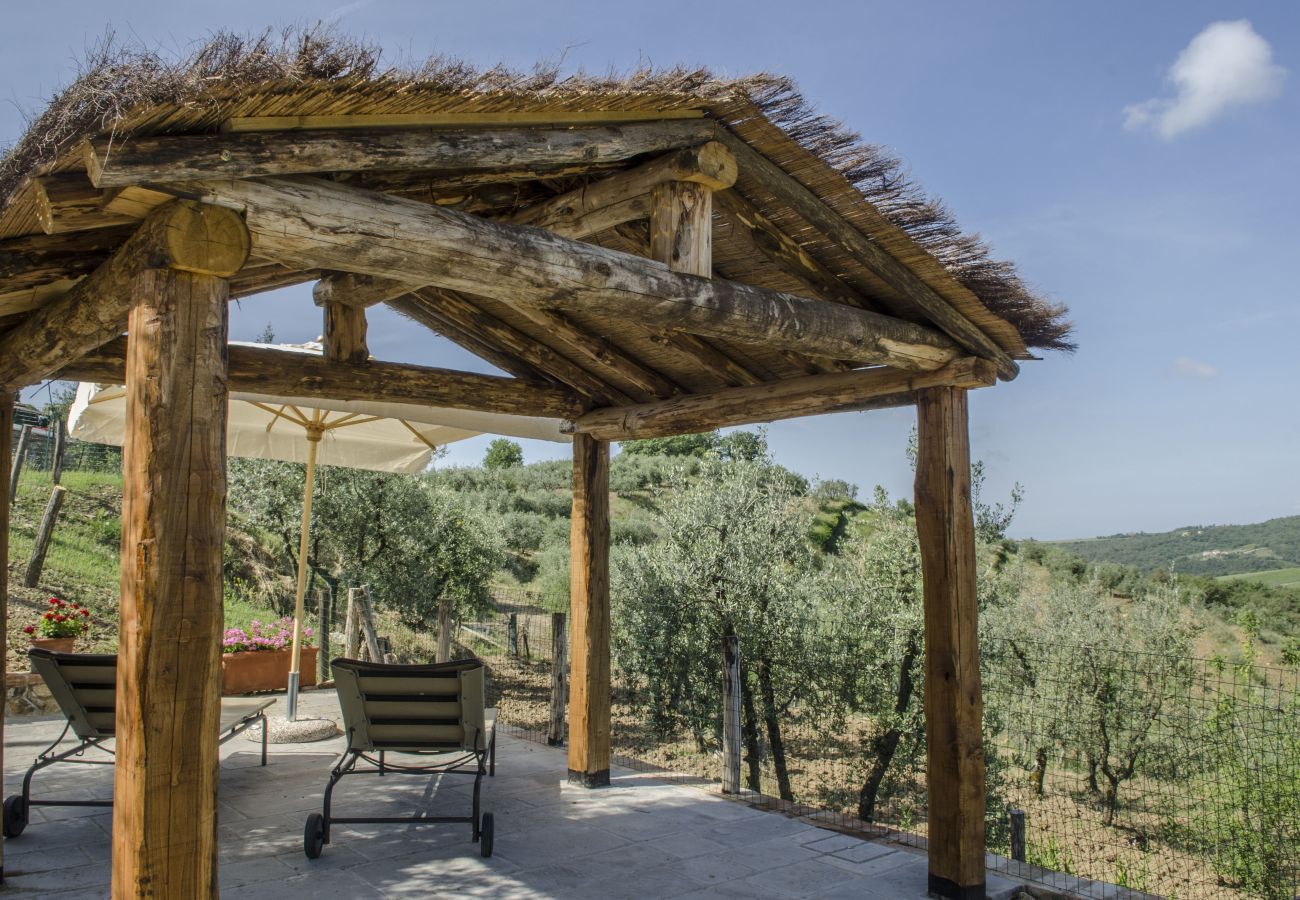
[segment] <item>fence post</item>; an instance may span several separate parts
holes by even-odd
[[[8,503],[11,505],[15,502],[19,479],[26,453],[31,431],[31,424],[22,425],[19,439],[15,450],[10,475]]]
[[[507,642],[509,655],[517,657],[519,652],[518,614],[513,612],[508,615],[507,630]]]
[[[330,668],[329,603],[329,590],[317,590],[317,637],[318,643],[317,666],[317,684],[328,681],[331,673]]]
[[[63,419],[54,419],[54,440],[51,464],[51,479],[53,484],[58,485],[61,481],[67,436],[65,423]]]
[[[56,485],[53,489],[38,531],[24,577],[24,586],[31,588],[36,586],[39,581],[48,548],[66,491],[63,487]]]
[[[1010,846],[1012,859],[1022,863],[1026,861],[1025,820],[1025,811],[1013,808],[1010,812]]]
[[[358,607],[359,588],[350,588],[348,592],[345,623],[345,656],[350,659],[359,659],[360,647],[360,629]]]
[[[724,678],[722,746],[723,754],[722,791],[726,793],[739,793],[741,781],[741,704],[740,653],[738,637],[734,634],[723,637],[723,670]]]
[[[380,648],[373,618],[373,611],[367,587],[362,585],[362,593],[358,598],[361,626],[365,636],[367,648],[370,655],[369,659],[374,662],[384,662],[384,656]]]
[[[547,744],[551,746],[563,745],[566,732],[565,720],[567,672],[566,617],[564,612],[554,612],[552,616],[552,651],[551,710]]]

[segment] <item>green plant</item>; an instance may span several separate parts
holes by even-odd
[[[38,632],[42,638],[53,639],[79,637],[89,632],[91,612],[87,607],[65,601],[57,597],[50,597],[47,602],[48,608],[35,626],[29,625],[23,629],[26,634],[34,636]]]

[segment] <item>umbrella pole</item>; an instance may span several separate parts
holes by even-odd
[[[303,496],[300,544],[297,565],[297,576],[293,628],[293,637],[290,672],[288,676],[287,711],[286,718],[290,721],[296,721],[297,702],[300,674],[302,624],[308,572],[307,559],[308,554],[315,469],[318,445],[322,435],[320,428],[310,427],[307,434],[309,443]]]

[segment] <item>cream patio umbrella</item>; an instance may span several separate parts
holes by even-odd
[[[486,433],[555,441],[571,440],[560,432],[560,420],[376,401],[340,401],[230,392],[226,452],[230,456],[288,461],[306,464],[295,598],[293,636],[286,719],[295,720],[300,669],[301,635],[308,573],[307,563],[315,469],[319,464],[415,475],[427,469],[438,446]],[[122,386],[80,383],[68,420],[68,435],[80,440],[122,446],[125,431],[126,391]],[[319,353],[319,344],[258,346],[293,353]]]

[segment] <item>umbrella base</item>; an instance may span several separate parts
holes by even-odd
[[[273,744],[304,743],[330,739],[338,735],[339,731],[335,720],[324,718],[301,718],[291,721],[284,717],[268,716],[265,725],[269,728],[268,741]],[[260,727],[249,728],[246,737],[250,740],[261,741]]]

